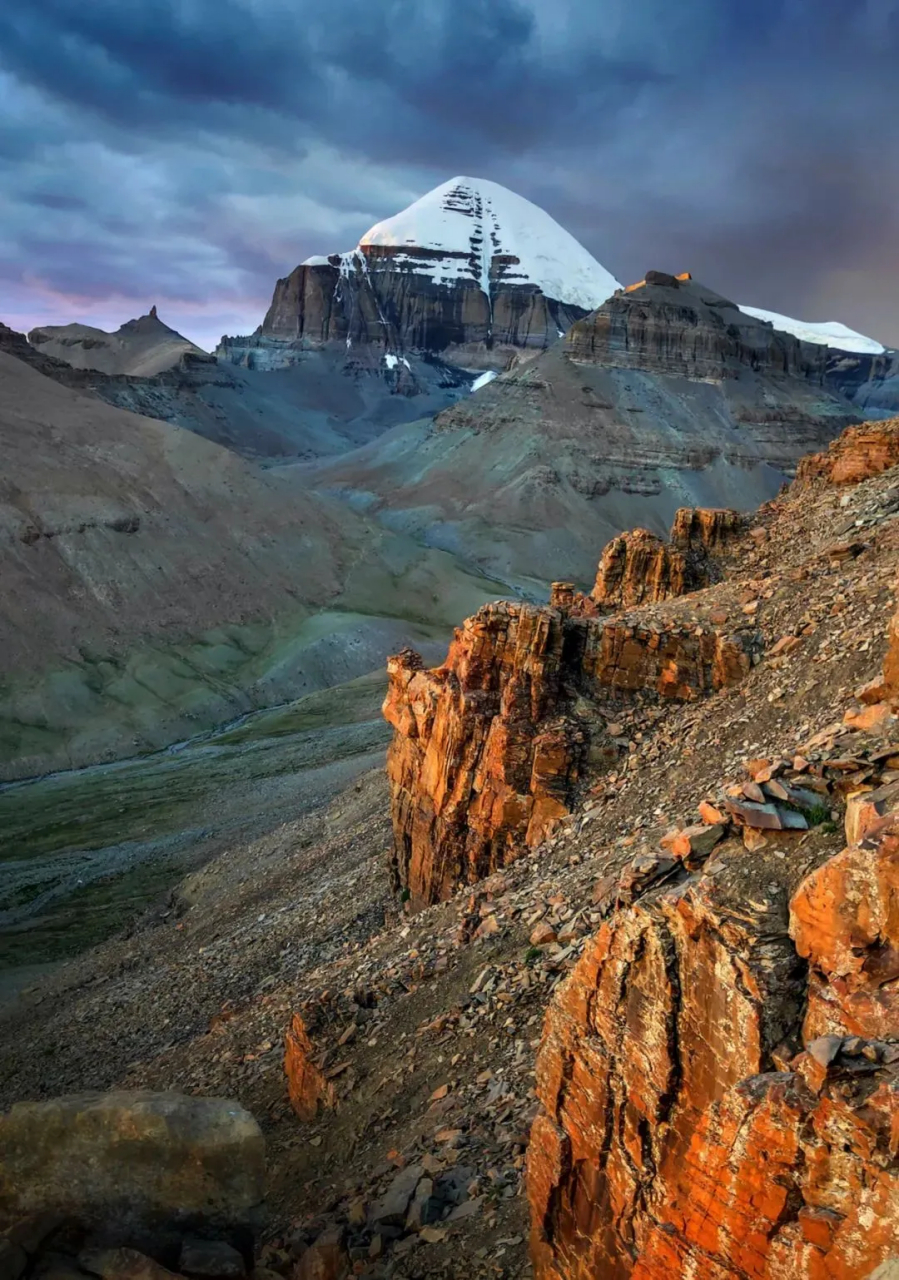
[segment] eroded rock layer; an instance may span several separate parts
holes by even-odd
[[[797,470],[797,481],[801,484],[810,484],[818,480],[837,485],[855,484],[885,471],[899,463],[899,417],[887,420],[862,424],[847,430],[833,442],[826,452],[811,455],[801,460]]]
[[[617,292],[599,308],[573,325],[564,342],[570,359],[693,379],[738,377],[741,370],[807,379],[823,385],[827,358],[826,348],[817,348],[745,314],[733,303],[695,281],[651,271],[640,286]]]
[[[491,273],[487,292],[475,280],[455,280],[450,286],[394,267],[393,254],[378,246],[362,246],[350,262],[347,255],[333,255],[335,261],[298,266],[289,276],[277,282],[272,302],[260,330],[262,337],[313,344],[332,342],[376,345],[392,351],[462,352],[495,347],[546,347],[585,313],[583,308],[548,298],[536,286],[504,282],[499,264]]]
[[[668,543],[645,529],[637,529],[622,534],[607,543],[599,564],[592,599],[600,609],[628,608],[680,596],[708,585],[712,577],[711,555],[722,550],[726,544],[743,526],[744,519],[738,512],[725,509],[680,508],[676,513]]]
[[[388,757],[394,830],[394,866],[397,883],[417,906],[449,897],[459,885],[481,878],[541,841],[556,820],[568,812],[585,758],[599,747],[602,723],[594,705],[597,698],[645,693],[655,697],[687,700],[740,679],[750,668],[755,634],[749,629],[729,633],[685,619],[656,618],[638,613],[606,619],[587,616],[570,584],[557,584],[554,608],[512,603],[489,604],[457,630],[444,666],[426,671],[418,655],[408,650],[388,660],[390,684],[383,712],[396,731]]]

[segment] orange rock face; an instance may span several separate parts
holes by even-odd
[[[855,484],[877,475],[899,463],[899,417],[887,421],[869,422],[848,429],[834,441],[824,453],[810,455],[800,461],[797,471],[797,481],[801,484],[822,480],[835,485]]]
[[[789,942],[784,902],[758,911],[743,903],[740,920],[730,915],[739,887],[722,892],[710,877],[685,892],[674,890],[618,913],[602,929],[549,1009],[537,1067],[537,1090],[543,1109],[535,1122],[528,1153],[528,1180],[532,1219],[532,1253],[538,1278],[558,1280],[629,1277],[676,1185],[705,1111],[737,1083],[762,1071],[769,1054],[800,1014],[801,967]]]
[[[445,899],[460,885],[479,880],[542,841],[569,808],[595,726],[575,710],[578,699],[648,690],[663,698],[690,699],[741,678],[751,666],[751,632],[729,636],[695,625],[664,625],[624,617],[607,619],[584,616],[577,598],[569,609],[510,603],[488,604],[456,631],[444,666],[428,671],[410,649],[388,660],[389,686],[383,712],[396,731],[388,756],[394,831],[395,886],[407,891],[413,907]],[[553,597],[567,600],[569,583]]]
[[[899,1033],[899,818],[894,812],[854,845],[810,875],[798,890],[791,904],[791,930],[799,954],[810,961],[809,1000],[804,1029],[806,1040],[831,1032],[876,1038]]]
[[[588,617],[595,617],[600,612],[591,597],[578,590],[573,582],[559,581],[551,583],[550,600],[550,608],[560,608],[575,616]]]
[[[899,612],[892,617],[888,632],[888,647],[883,666],[883,679],[888,696],[895,698],[899,697]]]
[[[284,1065],[291,1105],[298,1116],[304,1120],[314,1119],[320,1108],[332,1107],[335,1103],[335,1091],[313,1059],[314,1051],[303,1019],[299,1014],[295,1014],[285,1038],[285,1054]]]
[[[682,551],[698,551],[712,552],[720,550],[745,527],[745,517],[736,511],[724,508],[680,508],[675,514],[670,534],[670,540],[673,546]]]
[[[645,622],[636,614],[612,619],[590,631],[583,660],[584,671],[599,685],[617,691],[631,692],[650,690],[667,699],[690,700],[705,692],[722,688],[743,678],[751,668],[753,638],[743,633],[731,635],[701,627],[661,626]]]
[[[899,1199],[895,1194],[898,1169],[895,1133],[899,1112],[899,1078],[891,1067],[859,1075],[850,1068],[831,1071],[818,1097],[809,1090],[801,1074],[788,1072],[758,1075],[730,1090],[705,1113],[686,1154],[673,1205],[663,1208],[631,1273],[633,1280],[649,1280],[694,1275],[716,1280],[834,1280],[865,1280],[893,1253],[899,1222]]]
[[[515,856],[523,846],[539,842],[557,819],[565,814],[583,753],[584,734],[576,722],[559,717],[565,703],[561,690],[566,640],[566,616],[561,610],[516,604],[487,605],[456,632],[444,667],[424,671],[419,655],[408,650],[388,660],[389,687],[383,713],[396,731],[388,756],[394,828],[394,869],[397,883],[417,906],[449,897],[460,884],[480,879]],[[587,622],[573,618],[569,625],[583,628]]]
[[[603,609],[628,608],[645,603],[652,603],[683,594],[693,588],[687,557],[664,542],[646,529],[639,528],[620,535],[608,543],[601,558],[591,598]]]
[[[722,550],[728,540],[743,527],[744,520],[737,512],[725,509],[702,509],[682,508],[676,512],[669,542],[664,542],[646,529],[637,529],[621,534],[607,544],[600,561],[591,599],[605,611],[654,603],[700,589],[710,582],[709,554]]]
[[[675,1277],[735,1280],[864,1280],[895,1254],[899,1217],[899,892],[899,820],[889,814],[860,844],[827,861],[803,881],[787,906],[783,882],[752,888],[746,856],[617,912],[603,927],[549,1008],[537,1069],[538,1113],[527,1156],[536,1280],[671,1280]]]

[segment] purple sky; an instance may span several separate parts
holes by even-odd
[[[367,227],[458,172],[494,179],[541,205],[571,231],[621,280],[638,279],[648,267],[686,271],[735,300],[811,320],[838,320],[893,345],[899,338],[899,0],[488,0],[131,0],[31,0],[0,9],[0,318],[19,329],[78,320],[109,329],[157,304],[162,318],[208,348],[225,332],[250,332],[261,320],[276,280],[309,254],[349,248]]]

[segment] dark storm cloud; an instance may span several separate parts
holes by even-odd
[[[349,246],[368,225],[455,172],[475,173],[506,183],[546,207],[620,277],[637,277],[648,265],[685,267],[737,299],[810,318],[836,318],[899,343],[896,291],[899,193],[899,100],[895,72],[899,43],[899,0],[454,0],[117,0],[35,0],[0,12],[0,134],[0,212],[7,249],[0,251],[0,287],[22,314],[66,320],[65,297],[93,315],[166,300],[211,337],[218,322],[255,324],[274,280],[305,254]]]
[[[53,98],[94,114],[110,130],[134,130],[148,139],[188,127],[257,141],[268,131],[273,145],[288,146],[298,124],[315,131],[313,136],[369,154],[373,144],[380,159],[434,158],[436,146],[447,149],[446,161],[468,154],[471,145],[527,151],[568,131],[575,120],[632,95],[659,78],[659,69],[573,37],[551,54],[542,43],[535,14],[518,0],[389,0],[379,5],[363,0],[333,0],[325,6],[243,0],[148,0],[127,6],[107,0],[35,0],[26,8],[0,13],[0,51],[9,70]]]

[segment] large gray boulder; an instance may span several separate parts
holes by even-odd
[[[48,1101],[19,1103],[0,1118],[0,1215],[14,1217],[46,1209],[97,1226],[116,1224],[117,1230],[164,1225],[251,1226],[258,1222],[265,1191],[265,1140],[254,1117],[234,1101],[166,1093],[114,1092],[74,1095]]]

